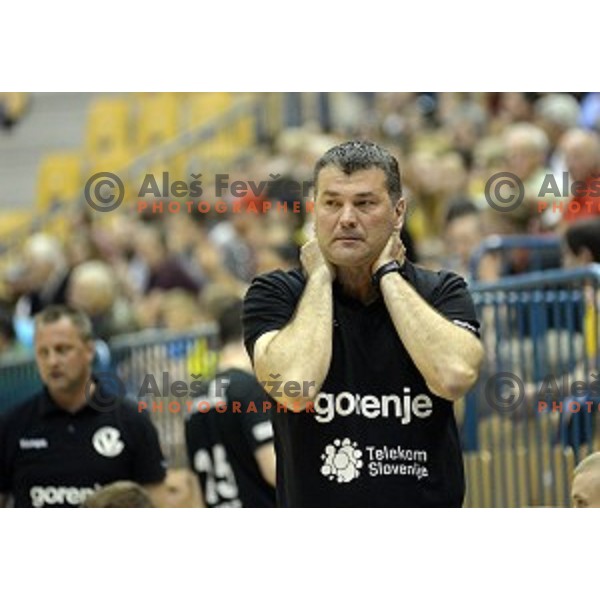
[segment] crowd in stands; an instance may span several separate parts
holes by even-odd
[[[32,317],[48,304],[64,302],[83,309],[91,316],[97,337],[108,340],[119,334],[151,328],[181,330],[216,319],[222,306],[243,295],[253,276],[271,269],[296,267],[299,249],[312,233],[311,210],[291,211],[294,202],[309,200],[282,184],[285,180],[310,181],[315,160],[339,140],[357,137],[380,141],[399,157],[409,212],[405,235],[410,257],[428,267],[449,268],[468,278],[471,255],[484,238],[492,234],[561,234],[575,221],[600,215],[600,102],[598,93],[504,93],[466,94],[384,93],[358,96],[350,107],[334,94],[330,99],[329,121],[324,129],[313,123],[283,130],[271,144],[256,148],[251,157],[231,166],[230,180],[266,181],[271,173],[281,175],[259,196],[249,194],[241,201],[252,210],[180,214],[138,212],[134,198],[111,213],[94,212],[84,203],[65,240],[45,233],[34,233],[0,275],[0,358],[23,356],[32,346]],[[489,178],[499,172],[512,172],[522,180],[526,198],[515,211],[500,212],[491,208],[484,194]],[[553,175],[561,195],[544,195],[550,206],[541,210],[540,192],[548,175]],[[481,265],[480,278],[495,279],[503,273],[493,256]],[[563,173],[569,173],[569,182],[584,182],[576,195],[563,189]],[[291,210],[260,210],[265,201],[285,202]],[[202,198],[211,201],[218,197],[207,176]],[[551,203],[562,201],[561,211]],[[567,209],[579,203],[580,211]]]

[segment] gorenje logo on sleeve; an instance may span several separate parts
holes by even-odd
[[[320,423],[330,423],[335,416],[344,417],[352,415],[359,415],[369,419],[384,417],[396,417],[402,425],[410,423],[413,417],[423,419],[430,417],[433,410],[433,400],[427,395],[422,393],[412,398],[410,387],[404,387],[402,397],[395,394],[384,395],[380,397],[373,395],[363,395],[345,391],[336,394],[323,392],[319,393],[316,397],[314,403],[315,420]]]

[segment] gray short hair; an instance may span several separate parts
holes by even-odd
[[[387,190],[391,199],[394,203],[400,199],[402,195],[401,177],[398,161],[389,151],[373,142],[356,140],[346,142],[331,148],[317,161],[314,170],[314,184],[316,193],[318,175],[322,169],[330,165],[338,168],[347,175],[363,170],[374,168],[379,168],[385,173]]]
[[[69,319],[74,326],[78,329],[81,339],[86,342],[93,339],[93,330],[91,321],[87,314],[80,310],[64,305],[50,305],[44,309],[35,316],[35,322],[36,328],[43,324],[50,324],[58,321],[65,317]]]

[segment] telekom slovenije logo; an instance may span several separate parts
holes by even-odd
[[[330,480],[335,480],[339,483],[346,483],[358,478],[361,469],[363,465],[362,455],[362,451],[357,448],[358,444],[345,437],[342,441],[339,439],[335,439],[332,444],[328,444],[325,448],[321,458],[323,462],[321,469],[321,473]]]

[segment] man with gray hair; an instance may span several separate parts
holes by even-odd
[[[461,449],[452,404],[463,397],[477,379],[483,356],[477,317],[465,281],[451,271],[432,272],[408,262],[400,236],[406,209],[397,159],[376,143],[356,140],[330,148],[315,164],[315,238],[306,243],[301,250],[302,269],[272,272],[255,278],[247,293],[244,306],[245,345],[261,385],[274,400],[272,413],[277,457],[277,498],[279,506],[304,507],[460,507],[464,497],[464,478]]]
[[[546,132],[552,149],[547,161],[549,170],[554,176],[556,181],[562,181],[562,175],[566,170],[564,155],[559,144],[560,139],[566,131],[576,127],[579,119],[580,107],[578,102],[573,95],[566,93],[550,93],[537,100],[535,104],[535,116],[537,124]]]
[[[524,193],[524,201],[518,207],[501,215],[517,227],[513,233],[525,233],[533,219],[538,218],[538,199],[546,174],[544,166],[550,146],[548,138],[544,130],[530,123],[515,123],[506,128],[503,136],[506,170],[519,178],[523,185]]]
[[[569,181],[572,194],[562,214],[563,224],[600,215],[600,136],[595,132],[579,129],[571,129],[561,138],[560,146],[564,154],[566,164],[569,174]]]
[[[573,508],[600,508],[600,452],[595,452],[581,461],[575,469],[571,493]]]

